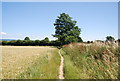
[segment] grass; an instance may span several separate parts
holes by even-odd
[[[120,49],[118,49],[118,46],[114,46],[110,45],[108,46],[96,44],[86,44],[74,43],[72,44],[62,46],[64,47],[60,50],[61,52],[61,53],[64,57],[64,75],[65,79],[117,79],[119,75],[118,74],[118,68],[119,70],[118,62],[118,58],[120,51]],[[3,79],[58,79],[60,62],[60,57],[58,53],[59,50],[58,49],[54,47],[42,46],[1,46],[0,48],[2,48],[2,68]]]
[[[2,55],[3,53],[2,58],[3,56],[2,64],[3,72],[2,70],[3,78],[4,79],[57,79],[58,77],[60,61],[60,57],[58,53],[58,49],[53,47],[44,47],[40,46],[40,47],[35,46],[37,47],[31,46],[2,46]]]
[[[118,47],[114,47],[114,49],[112,46],[106,47],[107,46],[102,46],[95,44],[87,45],[74,43],[74,44],[65,45],[63,49],[62,49],[63,51],[63,55],[65,60],[64,75],[66,79],[117,79],[118,77],[118,56],[119,54]]]
[[[2,80],[2,48],[0,48],[0,81]]]

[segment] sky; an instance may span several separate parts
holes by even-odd
[[[39,39],[40,40],[44,39],[46,37],[50,37],[48,38],[52,40],[56,39],[52,37],[52,34],[55,34],[55,28],[53,24],[54,24],[56,18],[62,13],[66,13],[75,20],[77,21],[77,26],[82,29],[80,36],[84,41],[93,40],[105,40],[105,37],[110,35],[111,36],[115,37],[116,40],[118,37],[118,3],[116,2],[2,2],[2,30],[0,33],[1,34],[3,39],[23,39],[27,36],[28,36],[33,40]]]
[[[119,0],[0,0],[3,2],[29,2],[27,1],[32,2],[119,2]]]

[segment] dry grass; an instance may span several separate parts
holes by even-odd
[[[20,75],[21,74],[27,71],[30,66],[34,65],[34,61],[35,63],[37,59],[46,56],[44,55],[48,55],[49,57],[53,54],[50,54],[53,52],[50,52],[54,50],[57,48],[48,47],[44,47],[40,46],[42,47],[37,46],[33,47],[35,46],[1,46],[0,48],[2,48],[2,66],[3,70],[2,68],[3,79],[9,79],[13,78],[14,79]]]
[[[96,44],[86,44],[72,43],[74,44],[65,45],[63,48],[63,54],[65,61],[65,65],[64,63],[65,67],[64,66],[65,78],[67,79],[117,79],[118,77],[118,57],[120,53],[119,54],[119,50],[117,46],[110,45],[108,46]]]
[[[2,48],[0,48],[0,81],[2,78]]]

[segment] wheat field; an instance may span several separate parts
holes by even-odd
[[[54,56],[59,55],[56,53],[58,53],[58,49],[53,47],[43,46],[1,46],[2,50],[2,78],[5,79],[31,79],[29,78],[33,79],[50,78],[54,79],[57,78],[58,73],[58,69],[60,61],[60,57],[58,56],[57,57],[56,59],[53,59]],[[49,70],[49,68],[45,68],[46,66],[47,65],[48,65],[52,67],[51,70],[52,70],[51,72],[47,72],[45,73],[45,71]],[[58,63],[52,64],[52,63],[51,61],[55,61]],[[43,75],[42,74],[43,70],[45,74]],[[51,74],[54,73],[54,75],[48,75]],[[37,71],[37,72],[34,71],[38,70]],[[52,71],[54,71],[55,69],[55,72]],[[39,69],[40,68],[42,69]]]

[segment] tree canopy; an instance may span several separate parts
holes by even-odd
[[[71,19],[73,18],[71,17],[67,14],[66,13],[62,13],[61,15],[60,13],[60,17],[59,15],[54,24],[56,30],[55,31],[55,35],[52,35],[57,38],[58,38],[58,39],[61,43],[61,45],[66,44],[73,42],[82,42],[82,40],[79,36],[81,32],[81,29],[77,26],[76,25],[77,21]]]
[[[29,37],[25,37],[24,41],[25,40],[30,40],[30,38]]]
[[[114,37],[110,36],[108,36],[107,35],[106,40],[111,42],[115,40]]]

